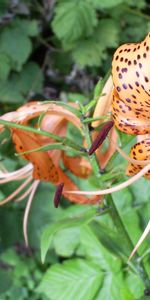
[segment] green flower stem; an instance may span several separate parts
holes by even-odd
[[[116,206],[111,195],[107,195],[106,200],[109,207],[111,207],[109,214],[110,214],[111,218],[117,229],[120,234],[121,234],[123,242],[124,242],[127,248],[129,253],[131,253],[133,249],[134,246],[131,239],[130,238],[127,231],[126,230],[124,225],[119,214]],[[140,264],[135,265],[136,270],[139,275],[144,283],[145,287],[148,288],[150,287],[150,281],[148,277],[148,275],[144,267],[144,266],[140,260],[138,253],[136,251],[135,255],[136,261],[139,261],[140,263]]]
[[[98,165],[97,159],[95,153],[93,155],[89,157],[90,162],[94,173],[98,180],[101,177],[99,163]],[[92,142],[88,126],[87,124],[83,124],[83,132],[86,139],[87,145],[89,149],[90,147],[92,143]]]
[[[111,208],[108,212],[110,216],[118,231],[121,235],[123,240],[126,245],[129,252],[130,254],[133,249],[133,245],[131,240],[126,230],[124,225],[118,212],[115,204],[111,195],[107,195],[106,200],[109,207]],[[139,264],[137,263],[133,266],[135,266],[136,271],[139,275],[144,284],[145,288],[149,288],[150,286],[150,281],[147,273],[145,269],[143,264],[141,263]],[[90,161],[95,175],[96,175],[98,182],[99,186],[100,184],[100,179],[99,179],[101,175],[100,174],[99,165],[97,161],[96,156],[94,153],[90,159]],[[89,130],[87,125],[83,124],[83,130],[87,143],[88,147],[92,146],[91,145],[91,138]],[[136,252],[135,256],[139,261],[139,257],[137,253]]]

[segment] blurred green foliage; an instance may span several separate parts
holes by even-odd
[[[18,104],[35,97],[39,98],[43,97],[48,98],[58,97],[61,90],[69,90],[89,94],[99,76],[103,76],[110,67],[112,56],[115,50],[120,44],[131,41],[135,42],[144,38],[150,27],[149,4],[144,0],[135,1],[133,0],[76,0],[72,1],[62,0],[38,0],[29,1],[17,0],[1,0],[0,7],[0,102],[6,104]]]
[[[77,100],[84,105],[93,92],[93,88],[99,77],[105,75],[110,68],[113,54],[116,48],[121,44],[127,42],[135,42],[143,39],[150,29],[150,6],[149,1],[141,0],[50,0],[0,0],[0,104],[1,112],[13,110],[28,100],[56,98],[67,99],[74,102]],[[59,209],[55,209],[52,202],[54,191],[53,185],[42,183],[38,189],[32,205],[29,221],[29,237],[31,249],[27,249],[24,245],[22,230],[22,221],[26,201],[19,203],[10,203],[0,209],[0,300],[24,300],[28,299],[35,300],[136,300],[144,299],[144,285],[133,266],[126,264],[130,251],[125,243],[124,238],[117,230],[108,214],[100,214],[105,211],[105,207],[71,205],[64,199]],[[150,213],[149,190],[149,182],[142,178],[139,182],[124,190],[113,194],[112,196],[121,219],[134,246],[149,220]],[[7,132],[7,136],[0,136],[0,159],[9,170],[14,170],[23,165],[21,159],[13,157],[14,150]],[[125,176],[123,172],[125,164],[118,154],[111,162],[106,173],[101,177],[101,181],[104,186],[110,186],[114,181],[118,181]],[[149,252],[149,239],[146,239],[139,250],[139,255],[145,254],[143,261],[145,268],[150,277]],[[8,185],[1,185],[0,200],[8,195],[18,187],[18,182],[12,182]],[[88,181],[80,180],[81,189],[89,188],[93,189],[97,188],[94,174]],[[129,150],[132,143],[132,138],[123,134],[119,136],[123,146]],[[7,143],[2,144],[3,138],[7,138]],[[71,128],[67,136],[73,136]],[[41,263],[41,256],[45,262]],[[141,264],[137,262],[139,269]]]

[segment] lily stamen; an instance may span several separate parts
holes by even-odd
[[[135,182],[140,178],[146,173],[150,170],[150,164],[149,164],[146,166],[140,171],[135,175],[126,181],[111,188],[106,189],[102,190],[92,191],[66,191],[66,193],[70,194],[87,195],[103,195],[110,194],[114,192],[118,191],[129,186]]]
[[[38,186],[40,182],[41,181],[37,180],[33,183],[35,184],[33,185],[31,193],[27,202],[27,204],[25,210],[23,222],[23,232],[26,246],[28,247],[28,237],[27,230],[28,218],[30,209],[34,195]]]
[[[16,199],[15,198],[15,202],[18,202],[16,203],[20,202],[26,198],[31,192],[35,182],[35,180],[31,185],[23,194],[24,195],[22,195]]]
[[[9,202],[10,201],[24,189],[32,180],[32,179],[31,175],[25,182],[24,180],[24,183],[19,186],[14,192],[2,201],[0,202],[0,206],[5,204]]]

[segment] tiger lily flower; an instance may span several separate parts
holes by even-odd
[[[150,179],[150,99],[150,32],[143,41],[138,43],[124,44],[118,48],[114,55],[112,63],[112,75],[108,80],[102,92],[102,95],[98,101],[94,115],[95,118],[101,114],[105,114],[111,110],[112,115],[110,119],[114,121],[114,126],[113,131],[116,136],[116,128],[126,134],[134,135],[141,139],[132,148],[128,157],[118,146],[116,142],[118,139],[113,140],[113,137],[110,137],[110,146],[113,142],[114,147],[106,161],[105,158],[105,152],[101,162],[105,165],[116,149],[129,162],[127,167],[126,174],[127,176],[131,176],[131,178],[124,182],[108,189],[93,191],[68,191],[68,193],[80,195],[103,195],[115,192],[130,185],[144,175],[148,179]],[[138,247],[150,230],[150,226],[149,223],[147,229],[130,257],[134,254]],[[96,154],[100,157],[101,152],[97,150]],[[93,126],[101,124],[94,121]]]
[[[58,201],[61,193],[68,199],[73,202],[80,203],[80,204],[95,203],[101,198],[97,197],[88,198],[84,196],[78,196],[66,194],[66,190],[70,189],[74,190],[78,190],[78,188],[74,182],[70,179],[60,166],[60,159],[66,168],[75,175],[82,178],[87,178],[92,171],[90,163],[83,157],[69,157],[64,151],[57,149],[45,151],[33,151],[33,150],[54,142],[54,139],[47,136],[39,135],[33,132],[11,127],[12,140],[17,152],[26,160],[30,163],[15,172],[8,172],[5,168],[0,166],[1,169],[0,174],[0,184],[2,184],[18,180],[23,181],[19,187],[10,195],[0,202],[0,206],[14,199],[18,202],[29,196],[24,215],[23,228],[26,245],[28,244],[27,229],[27,225],[29,212],[33,198],[40,181],[45,181],[53,183],[57,187],[54,202],[55,207],[58,207]],[[40,129],[46,132],[52,133],[61,137],[66,137],[67,125],[69,121],[80,130],[81,128],[81,123],[79,118],[70,111],[62,107],[62,106],[50,103],[32,102],[24,105],[16,111],[5,114],[0,119],[13,122],[20,125],[24,125],[28,126],[30,121],[40,116],[43,114],[40,125]],[[4,130],[4,126],[0,124],[0,132]],[[22,192],[21,196],[18,195]]]

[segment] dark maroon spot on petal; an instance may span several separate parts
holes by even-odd
[[[125,84],[122,85],[124,89],[127,89],[127,85]]]
[[[146,53],[144,53],[143,56],[145,59],[147,57]]]
[[[128,61],[128,65],[131,65],[131,61]]]
[[[114,125],[114,121],[108,121],[103,127],[100,132],[96,138],[93,142],[89,150],[88,149],[88,154],[91,155],[94,153],[103,142],[106,138],[109,132]]]
[[[143,150],[141,149],[138,150],[139,153],[143,153]]]
[[[135,99],[136,99],[136,96],[134,95],[131,96]]]
[[[139,77],[139,74],[136,70],[136,76]]]
[[[146,42],[144,42],[144,46],[146,46]]]
[[[142,64],[140,63],[139,62],[139,67],[142,68]]]
[[[129,88],[132,89],[133,89],[132,85],[130,84],[129,83]]]
[[[64,183],[60,183],[56,188],[56,190],[53,202],[56,209],[57,207],[58,209],[58,207],[60,203],[61,198],[64,185]]]
[[[137,59],[140,59],[142,57],[139,55],[137,55]]]
[[[140,49],[140,45],[139,45],[137,49]]]
[[[150,82],[149,81],[148,77],[145,76],[144,78],[146,82]]]
[[[115,59],[118,60],[119,56],[117,55]]]
[[[136,48],[134,48],[133,52],[137,51],[136,50]]]
[[[119,72],[118,76],[121,80],[122,78],[122,74],[120,73]]]
[[[118,85],[117,87],[117,91],[120,92],[121,90],[121,89]]]
[[[138,88],[139,86],[139,84],[136,80],[135,84]]]
[[[116,69],[116,71],[119,71],[119,66],[117,66]]]
[[[125,62],[128,62],[128,59],[126,57]]]
[[[135,61],[134,59],[134,65],[138,64],[137,63],[136,59]]]
[[[149,46],[147,46],[146,49],[146,51],[149,51]]]
[[[123,50],[120,50],[119,53],[122,53]]]
[[[131,103],[131,99],[127,98],[126,99],[127,102]]]
[[[121,63],[123,61],[123,57],[121,57],[120,59]]]
[[[122,73],[127,72],[129,70],[126,68],[122,68]]]

